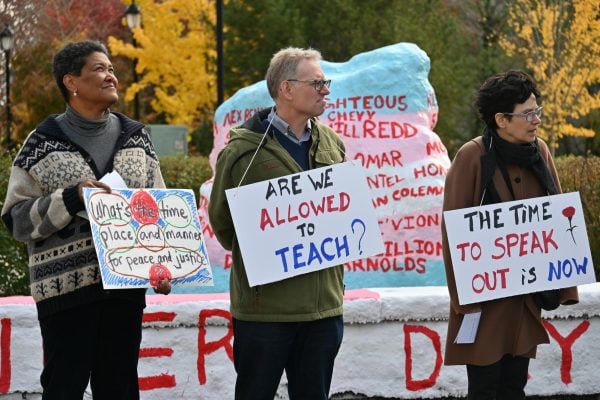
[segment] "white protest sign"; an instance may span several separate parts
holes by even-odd
[[[341,163],[330,166],[230,189],[226,193],[250,286],[268,283],[323,269],[349,261],[374,255],[385,250],[372,202],[372,197],[362,167],[351,163]]]
[[[460,305],[533,292],[574,286],[596,282],[579,192],[563,194],[461,209],[443,212]]]
[[[154,286],[160,279],[169,279],[173,285],[182,284],[213,286],[213,277],[206,250],[198,215],[193,191],[177,189],[112,189],[112,193],[86,188],[84,192],[86,209],[90,222],[104,288],[136,288]]]

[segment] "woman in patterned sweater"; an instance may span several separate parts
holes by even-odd
[[[44,399],[81,399],[89,381],[95,399],[126,400],[139,399],[137,365],[141,336],[141,323],[145,299],[145,289],[103,290],[98,262],[88,220],[77,214],[84,209],[83,187],[100,188],[110,192],[110,188],[98,180],[107,173],[115,170],[122,176],[129,188],[164,187],[158,159],[144,125],[108,109],[118,100],[117,81],[106,48],[98,42],[84,41],[67,45],[55,55],[53,65],[55,80],[67,104],[64,114],[48,116],[26,139],[13,164],[6,198],[1,217],[14,237],[28,244],[30,283],[31,293],[36,303],[42,335],[45,365],[41,377]],[[170,284],[166,280],[155,290],[167,294],[170,290]]]

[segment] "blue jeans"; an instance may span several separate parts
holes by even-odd
[[[233,318],[234,342],[233,346],[234,356],[234,364],[237,375],[235,394],[235,400],[273,400],[285,369],[288,382],[288,392],[290,400],[324,400],[328,399],[334,364],[343,336],[343,316],[338,316],[314,321],[273,323],[241,321]]]

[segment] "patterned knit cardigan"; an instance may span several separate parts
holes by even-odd
[[[77,184],[88,178],[99,180],[105,172],[98,170],[87,152],[69,140],[52,115],[35,129],[26,139],[13,164],[9,181],[6,200],[2,209],[2,219],[15,239],[27,243],[29,259],[30,289],[37,306],[39,319],[55,312],[108,297],[120,297],[144,304],[145,289],[113,290],[103,290],[101,282],[97,258],[91,234],[89,221],[75,214],[85,208],[77,193]],[[112,159],[105,171],[116,171],[123,177],[129,188],[165,187],[158,160],[149,135],[143,124],[132,120],[119,113],[113,113],[119,118],[122,131],[117,141]]]

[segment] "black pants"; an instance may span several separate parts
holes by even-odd
[[[529,359],[524,357],[505,355],[501,360],[493,364],[485,366],[467,365],[468,383],[468,400],[516,400],[525,399],[525,394],[524,389],[527,383]]]
[[[273,400],[284,370],[288,380],[288,392],[290,400],[324,400],[328,399],[334,364],[343,336],[343,318],[341,316],[306,322],[266,323],[233,320],[234,338],[234,364],[237,374],[235,393],[235,400]]]
[[[94,400],[139,400],[139,393],[137,367],[141,339],[142,305],[125,300],[111,299],[69,309],[49,316],[40,321],[43,342],[44,364],[41,380],[43,391],[42,400],[81,400],[89,381]]]

